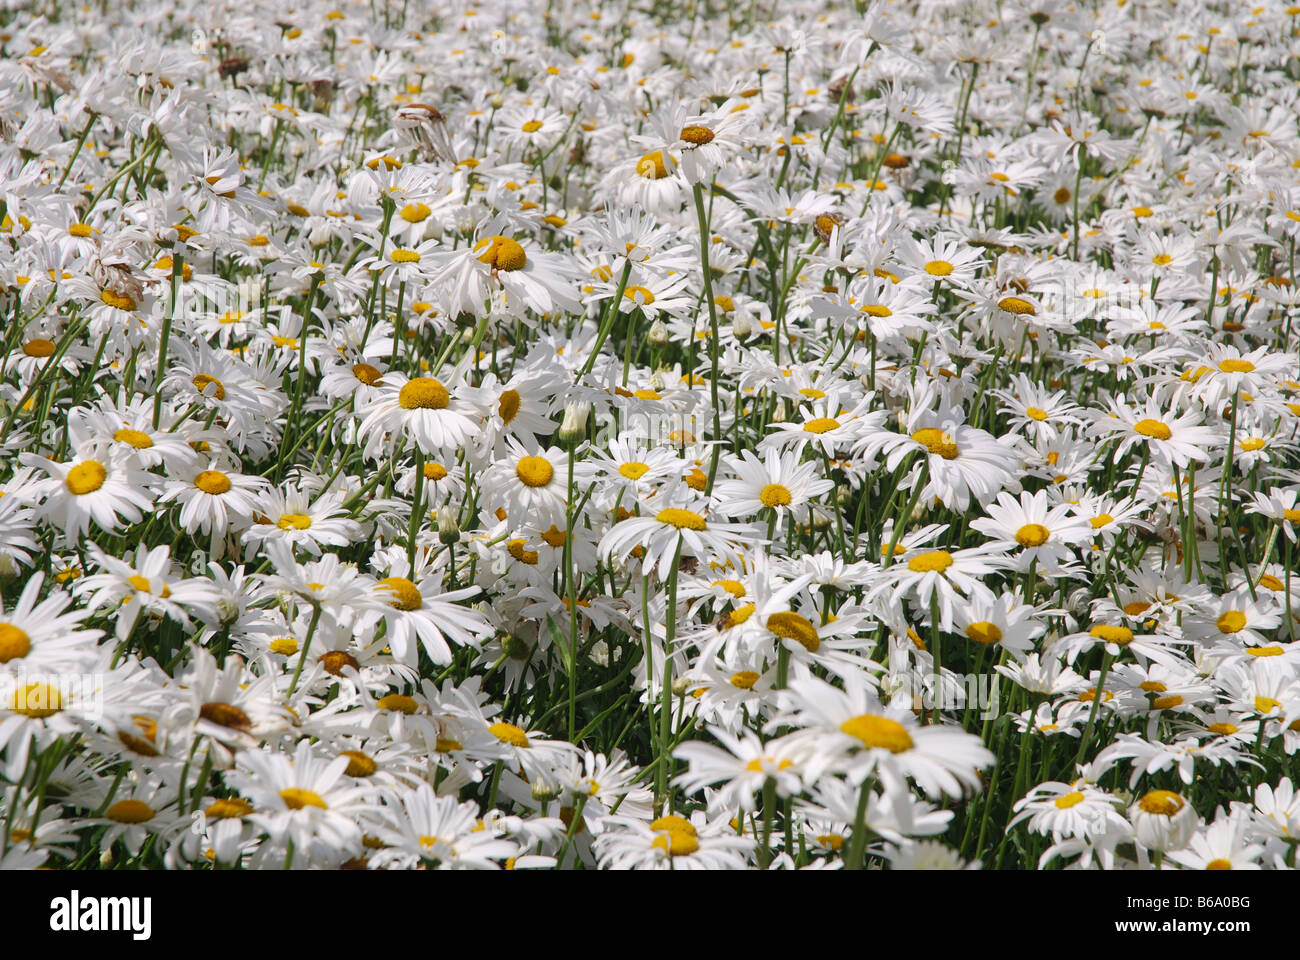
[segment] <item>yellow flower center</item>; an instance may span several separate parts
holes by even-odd
[[[421,256],[417,251],[403,248],[396,248],[389,253],[390,259],[395,263],[401,264],[410,263],[417,263],[421,261]]]
[[[346,666],[359,671],[361,665],[352,655],[345,651],[339,650],[325,652],[319,657],[319,661],[325,671],[332,676],[344,676],[343,671]]]
[[[655,297],[652,291],[644,286],[636,285],[631,285],[625,289],[624,294],[625,298],[639,305],[649,305],[655,303]]]
[[[252,721],[245,711],[234,705],[221,702],[209,702],[201,705],[199,714],[202,719],[217,725],[233,729],[244,729],[252,726]]]
[[[529,120],[522,124],[521,128],[524,133],[533,133],[543,128],[543,122],[536,120]]]
[[[149,821],[154,817],[155,811],[147,803],[134,799],[126,799],[115,803],[106,810],[107,818],[116,822],[126,824],[136,824]]]
[[[502,235],[496,235],[478,242],[473,250],[477,254],[486,247],[485,251],[477,257],[478,260],[498,270],[511,271],[522,269],[527,263],[525,251],[516,241]]]
[[[939,550],[924,553],[911,558],[908,562],[909,569],[918,573],[926,573],[931,572],[942,573],[952,566],[954,559],[948,551]]]
[[[90,460],[80,463],[70,469],[65,479],[65,486],[72,494],[80,496],[94,492],[100,489],[106,481],[107,473],[103,465],[96,461]]]
[[[401,713],[405,715],[412,715],[418,710],[418,702],[410,696],[393,693],[385,696],[376,701],[376,705],[380,710]]]
[[[312,525],[312,519],[307,515],[290,513],[282,515],[277,522],[278,528],[282,530],[302,530],[309,529]]]
[[[1009,313],[1017,315],[1036,315],[1036,310],[1033,304],[1029,301],[1019,297],[1009,296],[1001,299],[998,304],[999,308]]]
[[[652,843],[652,846],[662,850],[671,857],[692,855],[699,850],[699,841],[694,835],[678,830],[668,830],[658,834]]]
[[[409,223],[416,223],[423,222],[431,214],[431,209],[425,204],[416,202],[405,205],[400,212],[400,216]]]
[[[731,628],[747,622],[756,610],[756,606],[752,603],[743,605],[730,612],[724,620],[725,626]]]
[[[704,517],[692,511],[678,508],[669,508],[659,512],[656,516],[656,521],[681,529],[688,529],[694,531],[702,531],[706,529],[707,525]]]
[[[511,423],[521,408],[521,395],[516,391],[511,389],[504,391],[501,395],[498,406],[498,413],[505,424]]]
[[[872,714],[863,714],[851,718],[843,722],[840,727],[841,732],[857,739],[868,749],[884,749],[896,754],[910,750],[913,746],[913,741],[905,727],[900,723],[890,718]]]
[[[683,127],[680,133],[680,139],[696,147],[708,144],[714,140],[715,135],[710,128],[700,125],[688,125]]]
[[[1112,625],[1100,624],[1092,627],[1089,632],[1091,636],[1106,643],[1113,643],[1121,645],[1128,645],[1133,639],[1133,633],[1129,628],[1121,625]]]
[[[33,358],[45,358],[51,356],[55,350],[55,345],[52,341],[42,338],[33,338],[25,343],[23,347],[24,354]]]
[[[817,434],[822,434],[838,428],[840,424],[836,419],[830,418],[815,418],[805,423],[802,429],[806,432]]]
[[[362,383],[366,385],[373,385],[379,382],[382,376],[381,371],[373,365],[366,363],[358,363],[353,365],[352,370],[355,378]]]
[[[399,390],[399,404],[402,409],[443,409],[447,407],[450,399],[448,391],[441,382],[434,378],[426,377],[419,377],[410,380]]]
[[[505,722],[496,722],[487,729],[500,741],[512,746],[523,749],[530,747],[530,742],[527,737],[526,732],[519,727]]]
[[[1255,370],[1255,366],[1252,362],[1238,358],[1228,358],[1220,362],[1218,366],[1221,371],[1229,373],[1249,373]]]
[[[377,769],[376,761],[361,751],[353,750],[345,750],[339,755],[347,757],[349,761],[345,771],[346,776],[356,778],[370,777]]]
[[[736,688],[748,690],[753,688],[760,678],[760,674],[754,671],[739,671],[731,676],[729,682]]]
[[[1205,869],[1218,871],[1223,870],[1232,870],[1232,865],[1229,859],[1217,858],[1207,862]]]
[[[925,271],[929,274],[936,277],[945,277],[951,274],[955,268],[950,262],[943,260],[934,260],[926,263],[924,267]]]
[[[153,440],[144,432],[128,428],[123,428],[116,431],[113,436],[114,441],[125,443],[136,449],[148,449],[154,446]]]
[[[645,179],[658,180],[669,176],[662,151],[657,151],[643,155],[637,163],[636,169],[638,174]]]
[[[696,828],[688,819],[679,815],[669,814],[653,820],[649,828],[656,832],[669,831],[680,832],[693,837],[698,835]]]
[[[1057,798],[1054,802],[1056,807],[1060,809],[1068,809],[1078,804],[1084,800],[1083,792],[1073,791]]]
[[[310,807],[322,809],[328,809],[325,802],[316,792],[295,787],[291,787],[280,791],[280,796],[288,808],[295,811]]]
[[[507,546],[508,553],[515,559],[528,565],[536,565],[539,560],[539,555],[537,551],[531,551],[526,549],[527,541],[521,538],[509,540]]]
[[[773,613],[768,619],[766,625],[768,630],[779,638],[796,640],[810,652],[815,653],[819,649],[820,641],[816,628],[808,619],[793,611]]]
[[[927,449],[930,454],[940,456],[947,460],[957,459],[959,452],[954,438],[949,434],[937,428],[923,428],[911,434],[911,439]]]
[[[45,719],[62,710],[62,698],[58,690],[48,684],[32,683],[15,689],[11,699],[10,708],[12,712],[35,719]]]
[[[0,623],[0,664],[24,657],[28,654],[31,648],[30,637],[25,631],[15,625],[7,623]]]
[[[1047,412],[1041,408],[1035,407],[1028,407],[1026,410],[1026,415],[1033,420],[1040,422],[1045,421],[1048,417]]]
[[[1113,522],[1114,518],[1107,513],[1103,513],[1089,520],[1090,526],[1094,529],[1100,529],[1108,524]]]
[[[217,799],[205,810],[205,815],[208,819],[213,820],[241,818],[250,814],[254,811],[253,806],[242,798],[234,797],[235,798]]]
[[[152,593],[151,584],[149,580],[143,576],[138,574],[134,574],[126,578],[131,586],[137,591],[145,593]],[[164,582],[160,596],[166,598],[170,596],[171,592],[168,586]]]
[[[193,377],[192,382],[198,391],[205,396],[209,396],[219,401],[225,401],[226,393],[222,381],[211,375],[200,373]],[[209,393],[207,389],[210,385],[215,388]]]
[[[1142,419],[1134,425],[1135,432],[1141,435],[1161,440],[1170,440],[1172,433],[1170,427],[1160,421],[1152,419]]]
[[[554,469],[550,461],[543,457],[537,456],[525,456],[518,461],[516,472],[519,480],[527,486],[534,488],[546,486],[551,482],[554,474]]]
[[[1239,610],[1228,610],[1218,617],[1216,624],[1219,630],[1224,633],[1235,633],[1244,629],[1247,623],[1247,618],[1244,612]]]
[[[1020,546],[1028,548],[1038,547],[1045,543],[1050,537],[1050,532],[1045,526],[1035,523],[1030,523],[1020,527],[1015,534],[1015,539]]]
[[[213,495],[220,495],[229,491],[232,485],[228,476],[224,472],[213,470],[206,470],[196,476],[194,482],[196,487],[206,493]]]
[[[965,630],[969,639],[986,646],[998,643],[1003,637],[1002,631],[997,624],[987,621],[978,621],[970,624]]]
[[[623,477],[634,481],[638,480],[648,472],[650,468],[647,464],[640,462],[629,462],[619,466],[618,471]]]
[[[886,318],[893,315],[892,309],[882,304],[869,304],[861,307],[860,310],[870,316],[878,318]]]
[[[137,305],[134,299],[128,295],[115,293],[116,292],[106,289],[101,291],[100,298],[102,302],[111,307],[125,311],[134,311]]]
[[[388,589],[392,595],[389,601],[390,605],[396,609],[404,611],[416,610],[422,608],[422,596],[416,585],[410,580],[404,577],[388,577],[380,580],[377,586]]]
[[[790,505],[792,496],[788,488],[780,484],[772,483],[763,487],[759,496],[760,502],[765,506],[771,508]]]

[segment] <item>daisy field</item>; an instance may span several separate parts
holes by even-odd
[[[2,869],[1293,870],[1300,836],[1300,576],[1293,574],[1299,513],[1300,6],[1110,0],[477,3],[473,0],[121,3],[8,0],[0,13],[0,861]]]

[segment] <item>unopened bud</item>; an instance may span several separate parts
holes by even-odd
[[[748,316],[743,313],[737,313],[732,322],[732,327],[734,335],[739,339],[744,339],[749,336],[753,329],[753,327]]]
[[[460,536],[460,531],[457,511],[449,505],[442,505],[436,512],[437,527],[439,540],[442,544],[447,545],[459,542]]]
[[[657,346],[662,346],[667,344],[669,340],[669,332],[667,326],[660,320],[656,319],[651,325],[648,334],[648,338],[651,343]]]
[[[493,110],[503,108],[505,102],[504,97],[499,93],[495,93],[489,99],[489,104]]]
[[[585,438],[587,431],[587,425],[592,407],[588,401],[576,401],[565,404],[562,423],[558,433],[558,440],[562,446],[575,445]]]
[[[560,795],[560,789],[559,785],[544,778],[539,776],[532,781],[531,788],[532,797],[536,800],[544,802],[554,799]]]
[[[650,387],[657,392],[660,392],[664,390],[666,386],[664,378],[661,372],[657,371],[650,377]]]
[[[672,685],[673,694],[677,696],[684,696],[689,692],[692,687],[692,683],[690,679],[683,676],[679,676],[674,679]]]

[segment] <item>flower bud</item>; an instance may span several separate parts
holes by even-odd
[[[660,320],[656,319],[651,325],[648,334],[648,338],[651,344],[658,346],[666,345],[669,341],[669,332],[667,326]]]
[[[579,443],[586,437],[588,420],[592,409],[591,403],[586,401],[576,401],[565,404],[564,414],[557,438],[561,446],[568,447]]]
[[[442,544],[447,545],[459,542],[460,536],[460,531],[457,511],[449,505],[442,505],[436,512],[437,527],[439,540]]]
[[[505,100],[503,96],[499,93],[495,93],[489,99],[489,104],[493,110],[500,109],[504,106]]]
[[[737,339],[743,340],[749,336],[753,329],[753,327],[749,317],[743,313],[737,313],[734,317],[732,323],[732,330]]]
[[[545,777],[539,775],[534,778],[530,786],[533,799],[544,802],[552,800],[559,796],[561,792],[561,786]]]

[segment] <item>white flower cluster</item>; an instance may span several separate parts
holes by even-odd
[[[0,24],[0,866],[331,868],[1294,868],[1300,809],[1289,775],[1300,740],[1300,578],[1292,575],[1300,506],[1297,240],[1300,236],[1300,9],[1136,0],[1090,7],[1051,0],[748,4],[708,17],[701,4],[483,4],[471,0],[178,3],[3,6]]]

